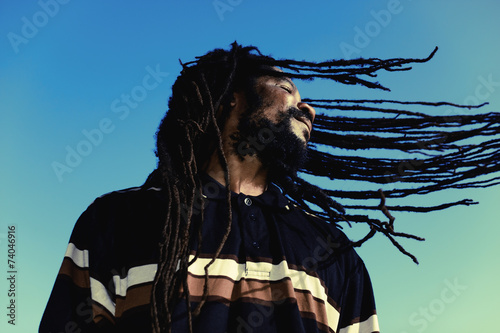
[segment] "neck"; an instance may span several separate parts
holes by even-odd
[[[246,102],[245,95],[241,92],[237,92],[233,94],[233,100],[231,103],[231,111],[222,131],[222,148],[227,161],[229,177],[229,187],[232,192],[255,196],[262,194],[267,189],[267,182],[268,170],[264,167],[259,159],[255,156],[246,155],[242,157],[235,152],[233,134],[237,133],[241,115],[247,110],[248,106]],[[204,169],[207,174],[225,186],[226,185],[225,172],[220,162],[217,151],[211,157]]]
[[[244,156],[243,159],[238,155],[231,153],[231,149],[224,149],[228,165],[230,188],[232,192],[255,196],[262,194],[267,189],[267,177],[268,173],[256,156]],[[207,174],[225,186],[226,184],[225,173],[219,161],[217,154],[213,154],[205,170]]]

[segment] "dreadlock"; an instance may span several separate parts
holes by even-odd
[[[302,99],[312,106],[325,112],[316,116],[315,127],[311,137],[307,163],[298,173],[283,165],[284,172],[270,175],[270,180],[280,185],[293,203],[303,209],[333,222],[366,223],[371,230],[362,239],[352,242],[352,246],[359,246],[380,231],[402,252],[417,262],[415,257],[409,253],[396,241],[395,236],[423,240],[416,236],[395,231],[393,217],[389,211],[426,212],[443,209],[451,206],[475,204],[470,199],[428,207],[400,206],[386,206],[386,198],[401,198],[416,194],[424,194],[451,188],[487,187],[500,183],[500,177],[493,177],[500,169],[500,113],[474,114],[455,116],[437,116],[424,113],[420,109],[444,106],[460,109],[474,109],[481,106],[466,106],[443,102],[405,102],[390,100],[360,100]],[[377,58],[346,60],[331,60],[319,63],[286,59],[280,60],[262,55],[256,47],[243,47],[234,42],[230,50],[217,49],[191,62],[181,64],[183,69],[173,86],[168,111],[157,131],[157,144],[158,168],[151,174],[146,183],[160,183],[166,194],[166,215],[162,233],[158,267],[153,286],[151,308],[153,332],[171,332],[172,309],[182,299],[187,303],[190,332],[193,318],[198,314],[208,295],[208,268],[220,253],[231,230],[230,176],[223,149],[221,133],[230,111],[230,101],[235,91],[251,92],[254,79],[262,75],[282,76],[303,80],[326,79],[349,85],[361,85],[369,88],[389,90],[374,80],[377,71],[405,71],[412,68],[408,64],[425,62],[432,58],[437,48],[425,59],[399,58],[382,60]],[[203,221],[202,185],[199,175],[213,153],[217,156],[225,174],[227,209],[226,232],[222,235],[218,249],[205,269],[205,282],[202,299],[195,308],[191,308],[187,276],[188,266],[197,259],[197,254],[189,261],[191,241],[195,239],[202,244],[201,229]],[[322,179],[359,181],[393,186],[389,191],[367,189],[356,191],[322,189],[305,180],[302,174]],[[344,208],[354,211],[380,210],[389,220],[384,221],[360,214],[346,215]],[[341,206],[337,199],[359,200],[360,204]],[[358,150],[381,152],[378,156],[359,156]],[[387,151],[398,151],[405,156],[398,158],[387,158]],[[339,148],[345,151],[356,151],[355,155],[335,153],[331,148]],[[366,204],[373,199],[381,201],[378,205]],[[478,141],[478,137],[491,137],[486,141]]]

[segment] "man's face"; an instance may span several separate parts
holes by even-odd
[[[310,137],[312,129],[312,125],[315,115],[315,110],[306,103],[301,102],[301,98],[298,90],[294,83],[288,77],[278,77],[265,76],[257,78],[255,86],[255,91],[261,100],[261,105],[257,109],[256,117],[265,117],[275,124],[279,124],[283,121],[290,121],[290,128],[294,134],[306,144]]]
[[[283,77],[262,76],[256,79],[253,92],[247,94],[247,109],[240,118],[238,126],[238,132],[234,135],[236,152],[241,156],[250,155],[256,155],[266,167],[282,169],[284,168],[295,172],[302,166],[306,159],[306,152],[307,142],[310,137],[315,114],[315,110],[307,104],[302,102],[297,88],[289,78]]]

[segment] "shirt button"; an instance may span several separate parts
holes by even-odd
[[[252,245],[256,248],[258,249],[260,247],[258,242],[253,242]]]
[[[245,205],[250,206],[252,205],[252,201],[251,199],[247,197],[247,198],[244,199],[244,201]]]
[[[256,216],[254,214],[250,214],[249,216],[250,220],[255,221],[256,220]]]

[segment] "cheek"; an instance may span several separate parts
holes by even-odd
[[[255,113],[268,119],[275,123],[287,118],[286,112],[293,104],[294,97],[284,91],[280,88],[272,89],[262,89],[256,89],[260,99],[260,105],[254,109],[257,111]]]
[[[266,117],[274,122],[280,122],[286,120],[290,118],[289,110],[290,106],[284,98],[277,98],[269,100],[266,104],[268,106],[263,109]]]

